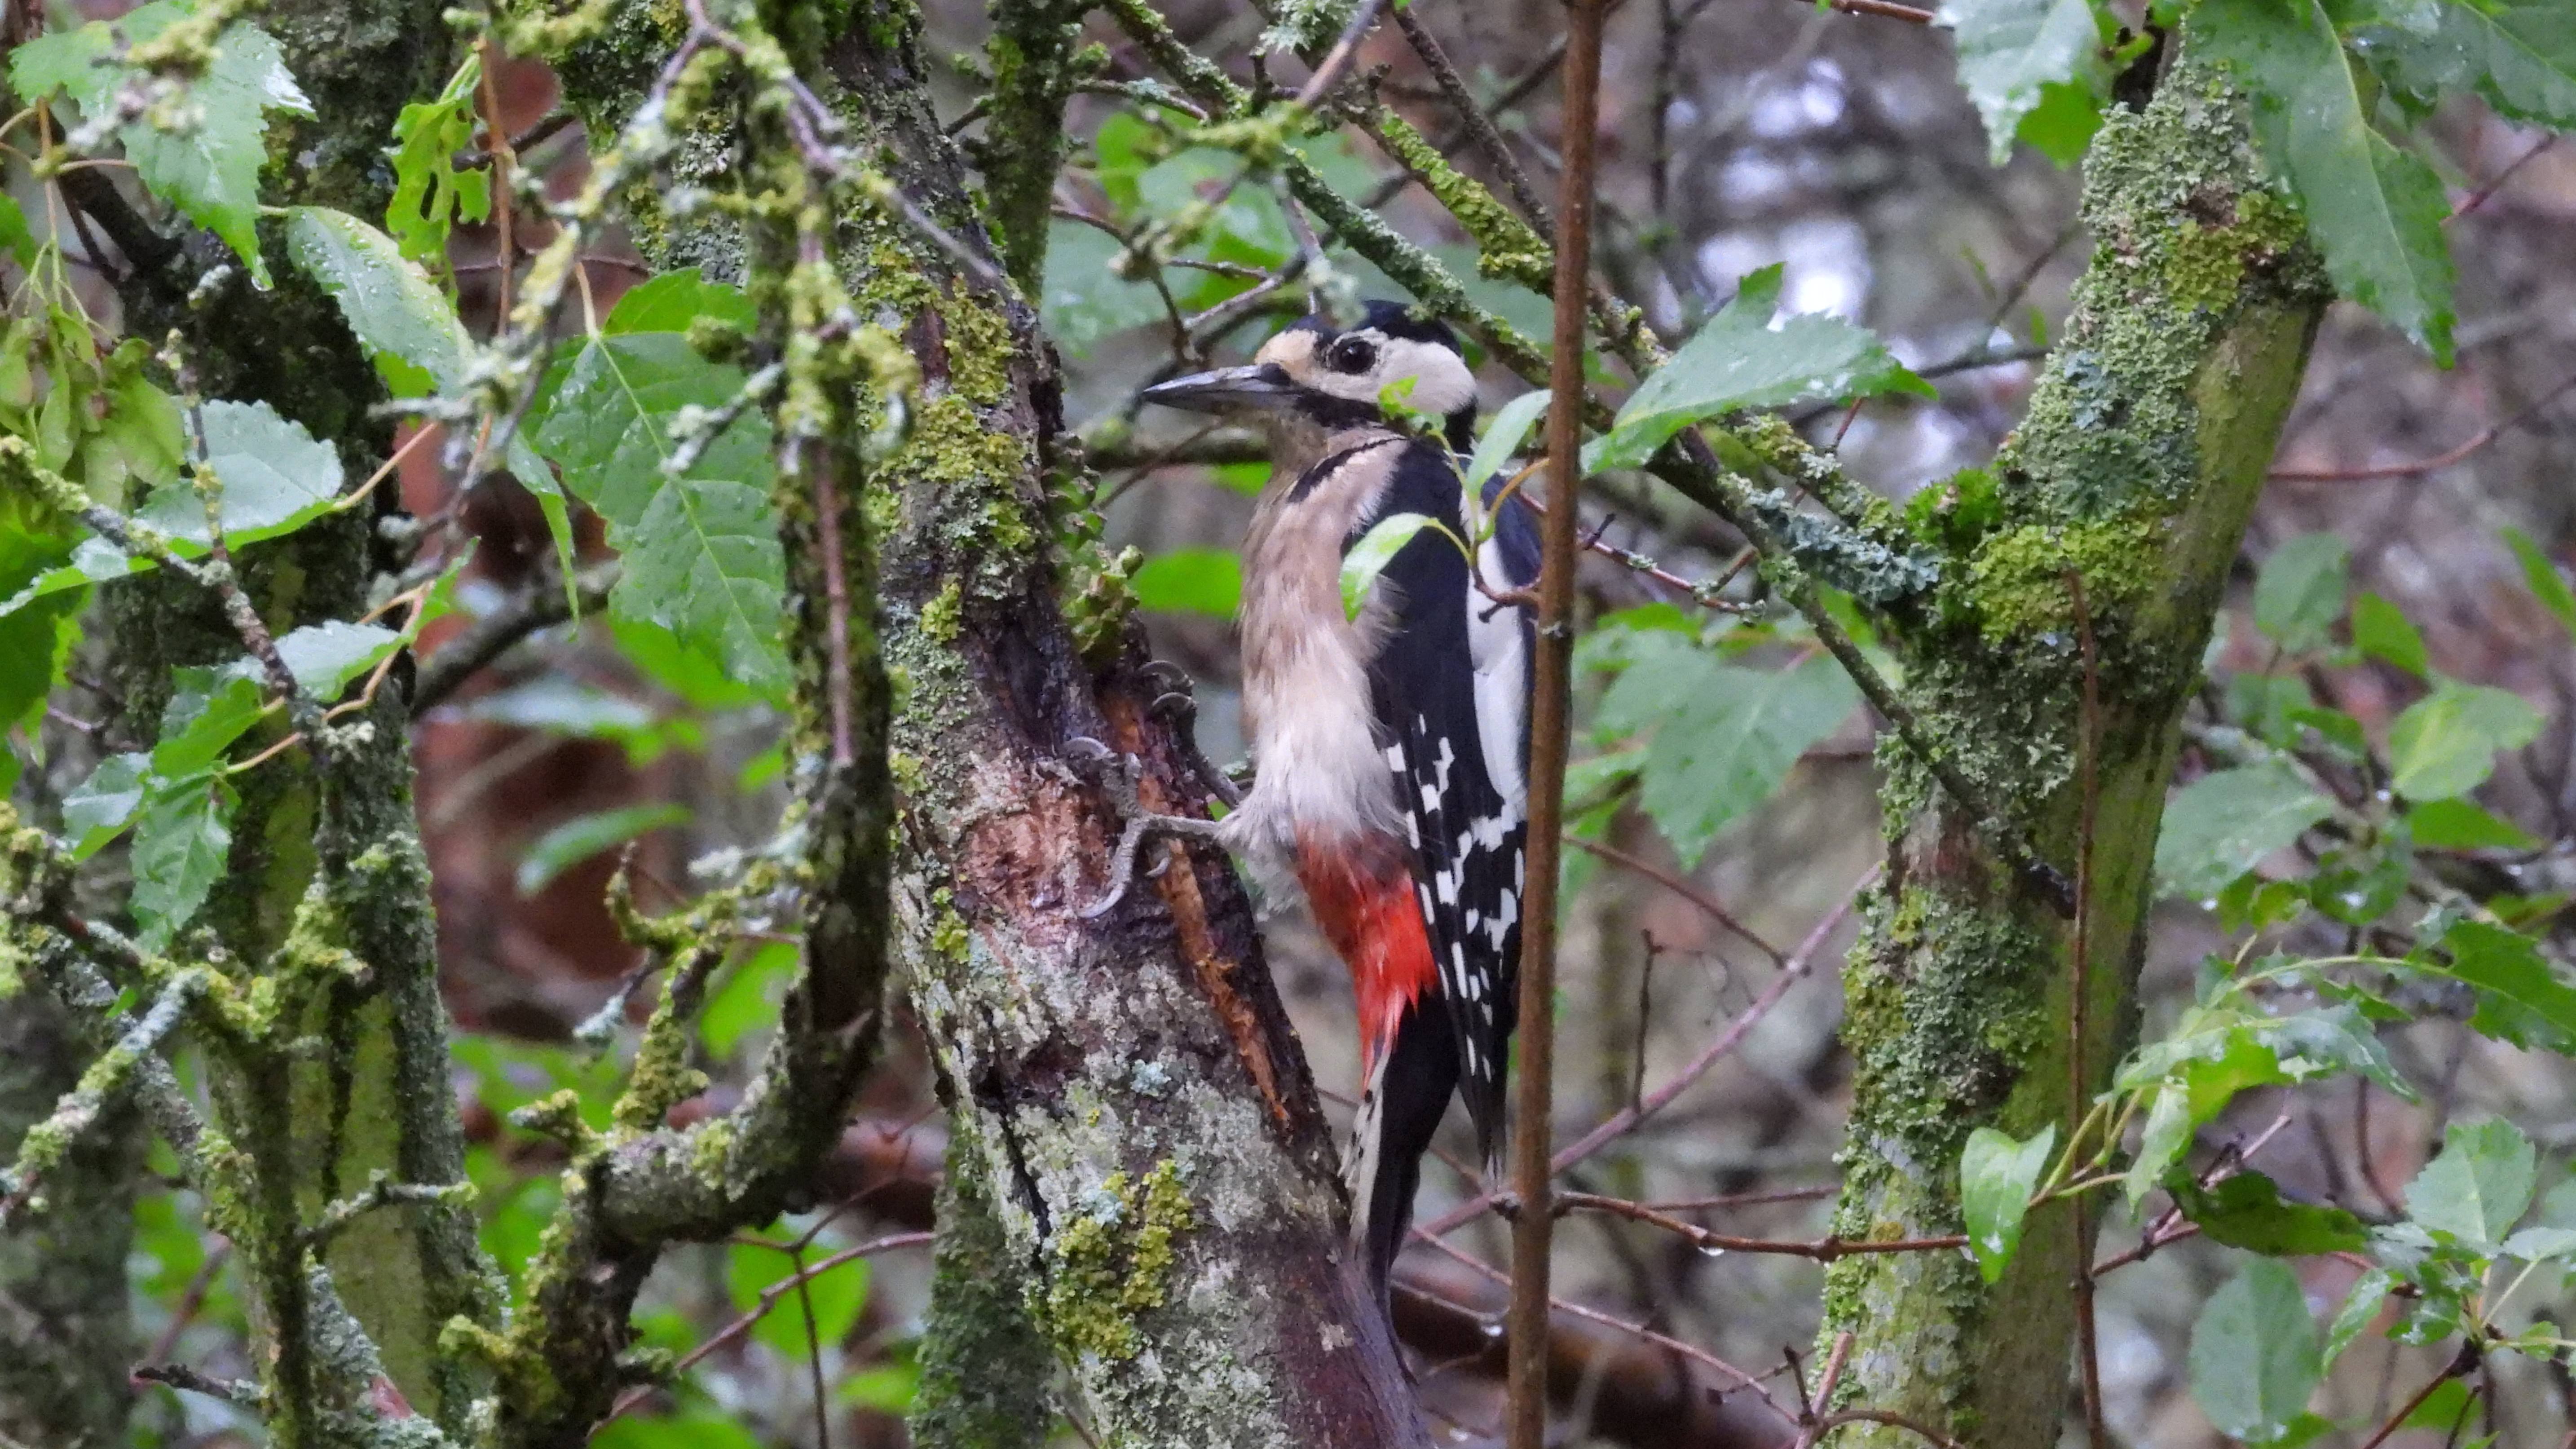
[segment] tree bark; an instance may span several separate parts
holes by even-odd
[[[1101,785],[1070,767],[1086,738],[1140,758],[1146,809],[1203,814],[1207,802],[1151,701],[1122,581],[1058,539],[1087,527],[1082,467],[1063,425],[1055,361],[1025,301],[988,283],[998,269],[958,151],[932,112],[918,18],[907,4],[852,6],[825,51],[854,149],[975,262],[875,206],[844,218],[838,260],[864,316],[902,338],[923,372],[903,446],[868,478],[867,509],[880,534],[886,658],[898,695],[892,762],[901,802],[895,905],[909,983],[950,1101],[963,1179],[988,1185],[993,1239],[946,1243],[949,1262],[1003,1255],[1018,1269],[1026,1325],[1067,1367],[1079,1415],[1106,1441],[1203,1449],[1229,1445],[1387,1446],[1428,1442],[1383,1319],[1341,1254],[1344,1212],[1328,1130],[1261,957],[1248,898],[1222,855],[1151,845],[1144,865],[1165,867],[1099,920],[1080,914],[1104,889],[1121,820]],[[612,134],[670,49],[655,5],[634,0],[557,67],[594,137]],[[649,257],[739,278],[741,240],[727,224],[664,217],[655,191],[623,198]],[[943,1274],[931,1340],[957,1342],[999,1307],[988,1285]],[[954,1443],[1042,1443],[1020,1404],[931,1420]],[[685,148],[679,180],[723,185],[724,147]],[[1043,261],[1015,251],[1012,271],[1034,277]],[[791,5],[786,34],[816,17]],[[1029,75],[1034,94],[1062,81]]]
[[[124,1444],[132,1394],[127,1378],[135,1357],[125,1262],[133,1240],[135,1178],[141,1167],[139,1122],[130,1108],[116,1104],[75,1143],[41,1185],[45,1204],[0,1238],[0,1440],[70,1449],[107,1449]],[[63,1009],[30,984],[0,1003],[0,1142],[16,1143],[76,1085],[89,1059],[87,1044],[65,1019]]]
[[[2096,241],[2069,323],[2021,426],[1986,476],[1957,479],[1909,511],[1911,526],[1945,556],[1933,600],[1898,631],[1912,694],[1940,748],[2070,880],[2090,830],[2086,939],[2079,954],[2072,926],[1997,843],[1996,822],[1972,818],[1901,745],[1886,746],[1888,870],[1844,977],[1856,1078],[1837,1234],[1888,1239],[1960,1232],[1957,1165],[1968,1132],[1985,1124],[2025,1138],[2050,1122],[2069,1129],[2071,1022],[2082,1022],[2081,1097],[2101,1089],[2131,1036],[2155,841],[2178,732],[2220,596],[2329,294],[2293,208],[2266,187],[2247,137],[2247,110],[2214,67],[2184,58],[2143,112],[2115,111],[2088,156],[2084,217]],[[2070,1284],[2089,1250],[2068,1203],[2035,1211],[2010,1270],[1991,1288],[1959,1254],[1858,1255],[1829,1268],[1822,1341],[1855,1334],[1842,1400],[1898,1413],[1985,1449],[2039,1449],[2057,1442],[2076,1327]],[[1847,1443],[1892,1446],[1916,1443],[1907,1429],[1862,1423],[1844,1431]],[[2074,961],[2090,963],[2082,1012],[2071,1013]],[[2083,718],[2089,655],[2099,718]],[[2087,820],[2088,764],[2099,787]]]

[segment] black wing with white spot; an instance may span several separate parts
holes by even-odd
[[[1537,554],[1527,510],[1508,508],[1494,537],[1478,547],[1461,515],[1460,475],[1439,443],[1406,442],[1375,512],[1352,531],[1353,543],[1381,518],[1411,511],[1436,519],[1443,529],[1422,528],[1393,558],[1379,578],[1396,614],[1371,670],[1373,705],[1414,850],[1413,873],[1434,959],[1436,986],[1453,1028],[1461,1093],[1489,1161],[1500,1142],[1508,1043],[1514,1026],[1525,823],[1525,778],[1531,634],[1525,611],[1489,597],[1472,582],[1464,545],[1478,549],[1487,587],[1500,594],[1535,580]]]

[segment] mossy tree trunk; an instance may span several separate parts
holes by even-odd
[[[2158,827],[2184,703],[2328,294],[2291,207],[2261,183],[2243,105],[2213,68],[2183,59],[2143,112],[2115,112],[2089,154],[2084,214],[2096,247],[2027,418],[1982,482],[1957,483],[1914,516],[1946,558],[1937,594],[1899,633],[1911,690],[1940,746],[2018,825],[2040,855],[2089,887],[2076,927],[1909,753],[1889,745],[1888,867],[1845,975],[1856,1084],[1837,1233],[1886,1239],[1960,1232],[1957,1167],[1967,1134],[1985,1124],[2023,1138],[2070,1115],[2073,967],[2086,962],[2081,1095],[2102,1089],[2130,1037]],[[2033,1449],[2057,1443],[2076,1328],[2077,1214],[2064,1202],[2035,1212],[2011,1269],[1990,1289],[1960,1254],[1855,1256],[1829,1270],[1824,1338],[1854,1334],[1846,1401],[1898,1412],[1983,1449]],[[1845,1443],[1915,1443],[1907,1430],[1863,1424],[1844,1431]],[[2087,719],[2087,674],[2099,704]]]
[[[275,1348],[270,1386],[281,1443],[309,1442],[349,1390],[309,1354],[317,1287],[306,1271],[306,1228],[329,1202],[363,1191],[375,1172],[406,1185],[462,1182],[463,1142],[449,1082],[429,875],[414,821],[407,709],[393,686],[348,727],[243,776],[226,876],[202,917],[230,968],[276,992],[274,1020],[257,1034],[207,1034],[215,1126],[243,1152],[251,1200],[218,1206],[239,1251],[258,1319]],[[156,258],[148,247],[121,288],[128,329],[150,339],[173,335],[203,395],[266,403],[335,449],[355,478],[391,453],[392,423],[369,412],[386,395],[333,301],[289,264],[273,222],[262,229],[278,284],[255,292],[236,269],[226,284],[197,290],[195,278],[225,262],[211,237],[192,233]],[[266,198],[381,217],[393,178],[381,152],[403,104],[437,90],[455,59],[435,0],[279,0],[261,13],[315,112],[272,143]],[[458,1432],[477,1376],[436,1349],[447,1319],[496,1320],[500,1296],[464,1205],[421,1202],[360,1214],[320,1252],[335,1295],[367,1329],[394,1386],[415,1409]],[[223,666],[243,656],[245,644],[204,589],[161,573],[109,591],[108,651],[136,738],[155,736],[177,666]],[[354,511],[239,555],[241,583],[274,638],[310,623],[363,615],[380,574],[392,564],[370,517]],[[288,1054],[286,1042],[308,1035],[330,1044],[326,1055]],[[276,721],[253,732],[253,749],[284,736]]]
[[[904,339],[923,373],[905,444],[868,479],[868,517],[880,540],[884,644],[898,698],[891,758],[901,801],[895,904],[909,984],[953,1114],[957,1190],[982,1208],[947,1223],[929,1357],[991,1351],[971,1372],[1040,1384],[1062,1363],[1080,1415],[1105,1442],[1204,1449],[1228,1445],[1387,1446],[1427,1442],[1382,1317],[1341,1253],[1343,1208],[1327,1126],[1263,962],[1247,895],[1220,854],[1153,846],[1169,866],[1102,919],[1081,914],[1104,890],[1120,822],[1108,791],[1076,767],[1089,740],[1138,758],[1147,809],[1202,813],[1207,800],[1162,720],[1119,579],[1075,576],[1058,538],[1085,530],[1084,478],[1062,415],[1056,363],[1021,289],[1006,285],[959,151],[932,110],[918,14],[900,0],[829,9],[832,97],[865,157],[976,261],[971,265],[877,207],[844,218],[837,259],[867,317]],[[985,157],[1004,172],[1053,172],[1070,56],[1061,4],[999,15],[1021,87]],[[568,98],[596,136],[612,135],[678,39],[661,4],[626,0],[601,34],[559,59]],[[1049,1415],[1040,1400],[943,1391],[934,1371],[921,1424],[926,1444],[996,1446],[1044,1443]],[[649,256],[740,277],[740,240],[724,222],[663,215],[655,192],[624,197]],[[1043,274],[1043,205],[1015,208],[1007,274],[1031,283]],[[684,147],[680,180],[720,183],[724,146]],[[828,7],[776,6],[778,34],[808,34]],[[1008,1265],[990,1279],[966,1264]]]

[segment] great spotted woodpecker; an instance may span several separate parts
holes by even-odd
[[[1489,1167],[1500,1155],[1522,896],[1532,621],[1517,601],[1538,576],[1538,539],[1528,511],[1489,497],[1466,509],[1458,458],[1472,444],[1476,385],[1453,333],[1391,302],[1369,302],[1363,320],[1343,330],[1314,315],[1270,338],[1250,365],[1177,378],[1143,392],[1156,404],[1249,416],[1267,432],[1275,465],[1244,542],[1240,625],[1245,717],[1256,773],[1250,791],[1214,834],[1271,885],[1294,879],[1355,981],[1365,1077],[1345,1177],[1351,1191],[1353,1240],[1381,1297],[1410,1220],[1421,1163],[1455,1089],[1462,1096]],[[1345,555],[1382,520],[1408,512],[1428,518],[1376,576],[1364,608],[1348,616],[1341,585]],[[1432,424],[1427,437],[1393,414],[1398,405]]]

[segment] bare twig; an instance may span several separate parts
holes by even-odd
[[[1553,291],[1552,403],[1546,420],[1551,510],[1544,522],[1528,780],[1529,822],[1518,1004],[1519,1031],[1511,1177],[1521,1209],[1514,1222],[1505,1438],[1509,1449],[1545,1449],[1548,1295],[1553,1216],[1550,1210],[1554,979],[1564,780],[1570,724],[1570,682],[1585,380],[1583,369],[1604,0],[1569,0],[1563,112],[1563,165]]]
[[[1703,1251],[1798,1257],[1825,1263],[1849,1257],[1936,1251],[1955,1251],[1968,1245],[1965,1235],[1881,1241],[1845,1239],[1832,1235],[1812,1240],[1753,1239],[1718,1233],[1628,1200],[1593,1193],[1556,1193],[1551,1208],[1558,1213],[1581,1211],[1615,1216],[1642,1223],[1684,1238]]]
[[[2455,465],[2497,441],[2501,436],[2526,423],[2571,389],[2576,389],[2576,375],[2571,375],[2543,393],[2540,397],[2510,417],[2484,429],[2458,445],[2432,457],[2410,462],[2343,470],[2278,470],[2267,474],[2270,481],[2300,483],[2366,481],[2413,477]]]
[[[1579,836],[1567,835],[1565,840],[1585,852],[1633,871],[1688,901],[1730,932],[1753,946],[1771,960],[1775,967],[1786,967],[1786,959],[1778,950],[1732,915],[1714,896],[1685,880],[1621,849]]]
[[[2096,643],[2081,573],[2071,567],[2065,574],[2078,634],[2083,675],[2077,746],[2080,784],[2077,860],[2068,1011],[2068,1151],[2071,1157],[2084,1122],[2090,1089],[2085,1060],[2088,1019],[2090,905],[2093,886],[2094,838],[2099,807],[2098,764],[2100,721]],[[2090,1199],[2078,1194],[2069,1206],[2075,1217],[2076,1263],[2074,1288],[2083,1401],[2090,1449],[2110,1449],[2104,1416],[2095,1314],[2095,1293],[2090,1261]]]

